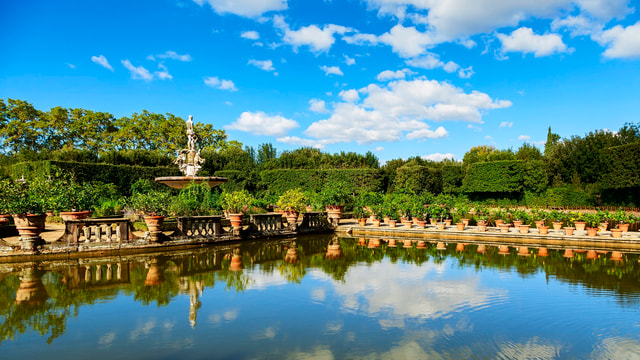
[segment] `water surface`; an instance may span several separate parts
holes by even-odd
[[[499,254],[497,247],[487,246],[487,253],[478,253],[478,244],[447,244],[446,250],[438,250],[435,243],[426,243],[426,249],[395,247],[359,239],[339,239],[328,235],[297,238],[292,251],[292,239],[263,241],[158,254],[7,264],[0,264],[0,350],[3,358],[96,359],[114,358],[157,359],[187,358],[280,359],[378,358],[382,359],[445,358],[568,358],[625,359],[640,358],[640,267],[638,254],[624,254],[622,261],[613,261],[611,252],[596,254],[581,252],[567,253],[562,249],[548,249],[549,256],[538,256],[538,248],[529,247],[529,256],[520,256],[513,246],[507,254]],[[341,245],[341,250],[326,250],[331,240]]]

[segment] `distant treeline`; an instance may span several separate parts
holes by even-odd
[[[288,188],[297,187],[316,192],[327,182],[340,181],[349,183],[355,193],[368,191],[385,192],[407,191],[419,194],[423,193],[465,195],[473,200],[534,205],[640,205],[640,124],[627,124],[616,132],[597,130],[584,135],[563,139],[549,128],[544,151],[525,143],[517,150],[480,146],[471,148],[460,162],[449,160],[434,162],[417,157],[390,160],[381,166],[377,157],[372,153],[361,154],[350,152],[331,154],[307,147],[289,151],[279,151],[271,144],[262,144],[256,148],[243,146],[238,141],[229,141],[224,130],[213,129],[211,125],[194,124],[205,163],[199,175],[225,176],[230,180],[222,189],[246,189],[260,196],[279,195]],[[4,176],[28,176],[30,172],[45,173],[54,161],[66,168],[81,174],[81,179],[116,183],[125,194],[129,182],[142,177],[161,174],[175,175],[172,163],[175,151],[186,147],[186,126],[184,120],[171,114],[156,114],[145,111],[117,119],[108,113],[58,107],[42,112],[25,101],[0,98],[0,161]],[[119,166],[108,171],[110,165]]]

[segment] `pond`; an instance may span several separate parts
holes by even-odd
[[[619,261],[612,260],[611,252],[587,252],[548,249],[548,256],[535,247],[506,249],[483,244],[425,243],[425,249],[382,241],[316,235],[280,240],[270,240],[206,247],[155,254],[0,264],[0,350],[3,358],[93,359],[122,358],[149,359],[197,358],[236,359],[445,358],[572,358],[627,359],[640,357],[640,255],[626,252]]]

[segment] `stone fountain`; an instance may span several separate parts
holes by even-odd
[[[196,146],[198,138],[193,129],[193,116],[190,115],[187,121],[187,128],[188,148],[177,151],[177,157],[174,161],[174,164],[178,165],[180,170],[185,176],[177,176],[159,177],[155,178],[156,182],[164,184],[173,188],[181,189],[193,182],[197,184],[206,183],[212,188],[222,183],[227,182],[227,178],[219,177],[208,177],[196,176],[205,160],[200,156],[200,151]]]

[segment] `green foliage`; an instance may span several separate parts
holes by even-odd
[[[426,193],[430,193],[437,194],[442,192],[442,175],[441,170],[428,166],[420,165],[416,162],[408,162],[408,163],[398,168],[393,186],[396,189],[408,189],[417,194]]]
[[[267,190],[279,195],[289,189],[296,188],[300,188],[304,191],[308,191],[321,192],[327,183],[338,182],[344,183],[350,193],[359,193],[371,191],[378,192],[382,191],[382,175],[380,170],[367,169],[277,169],[275,170],[265,170],[260,173],[259,189]]]
[[[132,196],[129,198],[128,205],[133,209],[146,215],[159,216],[165,216],[168,214],[168,210],[171,199],[169,193],[156,190],[151,190],[147,192],[134,192]]]
[[[446,194],[454,194],[460,192],[464,177],[464,167],[460,164],[456,164],[452,165],[446,165],[442,167],[442,192]]]
[[[212,191],[207,183],[198,184],[192,183],[180,190],[177,196],[172,198],[169,207],[169,212],[175,216],[193,216],[210,215],[218,212],[221,208],[219,201],[219,194]]]
[[[544,175],[544,163],[541,161],[529,161],[514,160],[510,161],[503,161],[481,162],[470,165],[463,181],[465,192],[472,193],[521,193],[524,191],[530,191],[536,193],[543,192],[546,188],[546,178]]]
[[[350,189],[350,186],[346,182],[340,181],[336,181],[334,182],[327,182],[320,193],[320,197],[322,204],[326,206],[331,205],[340,205],[349,206],[353,205],[353,193]]]
[[[227,178],[228,180],[227,182],[219,185],[220,189],[224,191],[229,192],[244,190],[252,192],[255,191],[257,182],[256,177],[256,173],[247,171],[237,170],[224,170],[215,172],[215,176]]]
[[[606,164],[603,168],[603,173],[600,186],[607,189],[623,189],[627,188],[640,187],[640,141],[625,145],[607,148],[603,151],[604,163]]]
[[[48,180],[43,177],[37,177],[25,182],[15,181],[6,181],[0,188],[5,210],[14,215],[31,214],[35,214],[40,215],[45,213],[53,208],[55,203],[55,196],[56,184],[52,181]]]
[[[277,202],[277,206],[282,210],[302,212],[306,206],[307,202],[305,195],[300,188],[293,189],[287,190],[284,194],[280,196]]]
[[[241,191],[225,192],[222,193],[221,202],[222,208],[229,213],[236,214],[243,213],[252,205],[254,201],[254,197],[249,193],[245,190],[239,190]]]

